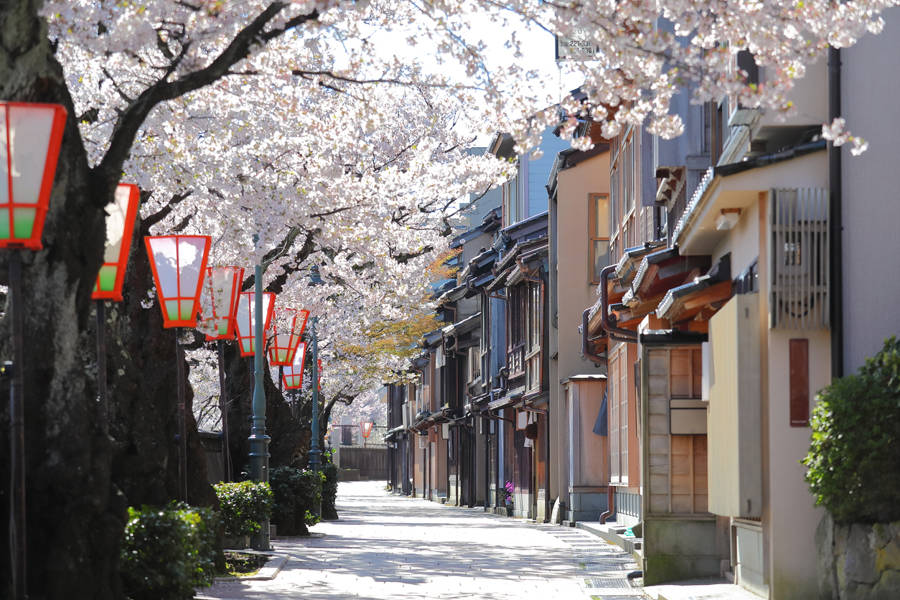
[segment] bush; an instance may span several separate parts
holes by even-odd
[[[233,537],[251,535],[261,530],[261,522],[271,517],[273,501],[272,491],[268,483],[260,483],[248,481],[229,483],[221,482],[213,486],[219,501],[220,513],[225,529],[225,535]]]
[[[886,522],[900,519],[900,428],[900,343],[892,336],[874,357],[868,359],[858,373],[838,379],[819,392],[817,404],[811,415],[812,439],[809,452],[803,463],[808,467],[806,478],[817,504],[825,507],[837,522]]]
[[[124,590],[127,596],[134,600],[178,600],[194,597],[194,587],[211,585],[215,573],[217,516],[211,509],[190,507],[186,505],[173,503],[163,508],[145,507],[138,509],[129,507],[124,540],[121,552],[121,572]]]
[[[278,525],[278,533],[286,535],[309,535],[307,527],[319,523],[319,517],[315,513],[322,500],[322,484],[325,478],[321,473],[317,474],[311,470],[284,466],[271,469],[269,478],[274,497],[273,521]]]
[[[336,499],[338,484],[338,469],[329,459],[323,466],[323,471],[324,479],[322,495],[322,519],[327,520],[338,520],[338,515],[336,508]]]

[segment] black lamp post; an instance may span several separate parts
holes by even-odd
[[[61,105],[11,102],[1,101],[0,106],[0,248],[8,250],[9,287],[8,308],[13,346],[13,362],[4,364],[4,375],[10,369],[10,461],[9,544],[12,597],[18,600],[27,597],[26,572],[27,547],[26,542],[25,437],[24,394],[24,304],[23,300],[21,250],[42,250],[41,237],[50,197],[66,119],[66,110]]]
[[[312,434],[309,455],[309,466],[314,472],[319,473],[321,452],[319,445],[319,378],[317,338],[317,328],[318,316],[313,316],[311,320],[311,329],[312,375],[312,411],[311,424]],[[317,265],[313,265],[310,272],[310,284],[316,286],[324,284]]]

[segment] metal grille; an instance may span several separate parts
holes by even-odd
[[[772,191],[770,208],[772,235],[771,262],[772,266],[770,315],[772,328],[785,329],[820,329],[829,327],[829,197],[826,188],[801,188],[797,189],[778,189]]]

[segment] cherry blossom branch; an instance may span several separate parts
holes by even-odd
[[[319,15],[317,10],[290,19],[283,27],[264,33],[265,26],[289,4],[285,2],[273,2],[237,34],[222,52],[206,67],[186,74],[173,81],[168,81],[169,73],[147,89],[123,111],[117,122],[107,152],[95,169],[111,178],[117,178],[127,157],[138,131],[151,110],[162,102],[173,99],[206,86],[224,76],[233,65],[249,56],[254,45],[271,40],[290,29],[318,19]]]

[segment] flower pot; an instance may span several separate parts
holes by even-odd
[[[511,505],[507,505],[506,508],[506,513],[508,517],[510,517],[514,516],[514,507]]]

